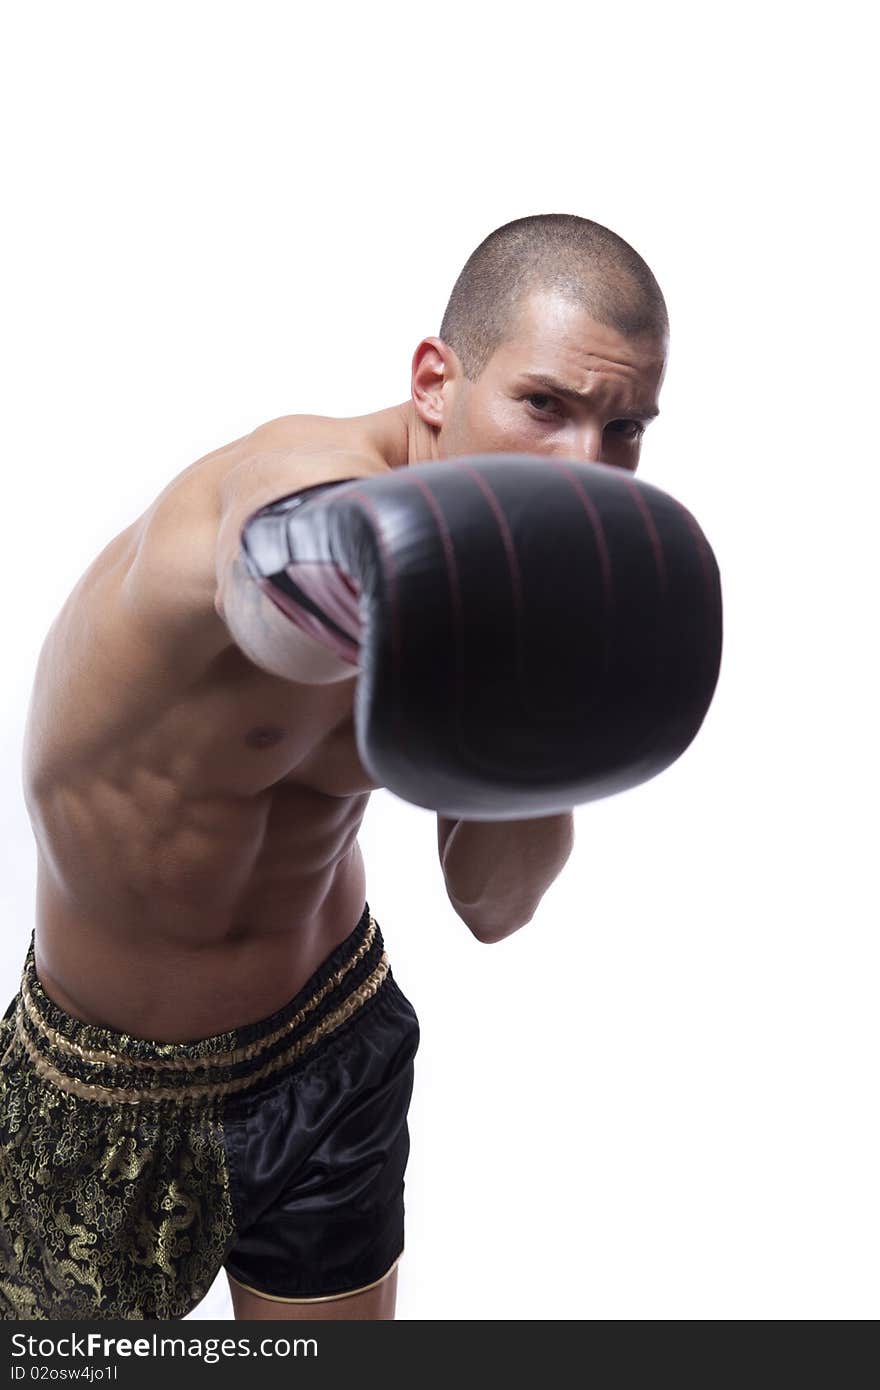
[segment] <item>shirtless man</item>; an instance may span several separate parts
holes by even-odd
[[[23,787],[38,849],[36,933],[19,995],[4,1019],[0,1133],[0,1297],[6,1317],[180,1317],[193,1308],[225,1264],[237,1318],[392,1318],[400,1250],[407,1109],[418,1030],[411,1007],[392,980],[370,908],[357,834],[374,785],[359,759],[352,718],[357,668],[293,623],[261,590],[242,560],[241,529],[266,504],[318,483],[379,476],[454,457],[514,452],[636,470],[644,428],[655,413],[665,365],[667,323],[661,294],[644,262],[614,234],[578,218],[555,215],[511,222],[479,246],[459,277],[438,337],[425,337],[413,355],[411,400],[358,418],[281,417],[187,467],[93,562],[53,622],[39,659],[26,734]],[[572,851],[573,818],[568,810],[524,819],[472,821],[437,814],[439,856],[450,903],[480,942],[496,942],[526,924]]]

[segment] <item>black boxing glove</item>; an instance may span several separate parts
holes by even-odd
[[[460,819],[502,820],[554,814],[638,784],[661,772],[690,745],[710,705],[720,666],[722,626],[720,580],[712,550],[694,518],[668,494],[615,468],[530,456],[491,455],[418,464],[386,474],[311,487],[262,508],[243,526],[242,543],[249,572],[290,619],[360,668],[354,701],[358,751],[370,778],[408,801]]]

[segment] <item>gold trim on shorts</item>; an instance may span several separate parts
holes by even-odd
[[[271,1295],[245,1284],[226,1270],[227,1277],[241,1288],[267,1301],[288,1304],[302,1304],[321,1303],[346,1299],[368,1291],[376,1287],[386,1280],[396,1269],[404,1253],[403,1250],[384,1274],[367,1285],[340,1293],[319,1296],[294,1298]]]
[[[144,1068],[157,1072],[184,1074],[195,1069],[203,1070],[254,1060],[286,1034],[296,1029],[341,983],[347,974],[375,947],[382,948],[372,912],[363,939],[349,957],[293,1016],[272,1032],[242,1046],[220,1053],[189,1057],[136,1058],[84,1047],[63,1036],[44,1019],[32,996],[26,975],[22,981],[15,1016],[15,1032],[37,1075],[66,1093],[105,1104],[137,1104],[146,1101],[210,1101],[246,1090],[296,1060],[347,1021],[380,989],[389,973],[389,959],[383,948],[372,971],[312,1028],[263,1065],[251,1068],[246,1074],[221,1081],[195,1081],[192,1085],[148,1086],[136,1089],[89,1082],[61,1070],[65,1056],[75,1056],[79,1063],[90,1066],[118,1065],[125,1070]],[[55,1054],[58,1067],[41,1052],[25,1025],[25,1013],[31,1027]]]
[[[349,959],[333,973],[321,988],[317,990],[300,1010],[275,1031],[245,1046],[200,1058],[169,1058],[143,1059],[124,1057],[97,1049],[88,1049],[64,1037],[43,1020],[32,998],[26,977],[22,980],[21,999],[29,1017],[43,1037],[56,1049],[96,1064],[116,1064],[123,1060],[126,1068],[162,1069],[166,1071],[183,1070],[197,1070],[209,1062],[211,1066],[233,1065],[257,1055],[299,1025],[365,956],[373,945],[377,927],[374,917],[370,914],[369,925],[363,940]]]

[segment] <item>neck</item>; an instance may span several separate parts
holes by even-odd
[[[428,427],[418,414],[411,400],[375,413],[370,419],[375,426],[374,441],[380,453],[391,468],[405,467],[439,458],[437,446],[437,432]]]

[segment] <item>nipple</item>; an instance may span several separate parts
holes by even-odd
[[[246,745],[253,748],[262,749],[277,745],[284,738],[284,730],[278,725],[259,725],[250,729],[245,736]]]

